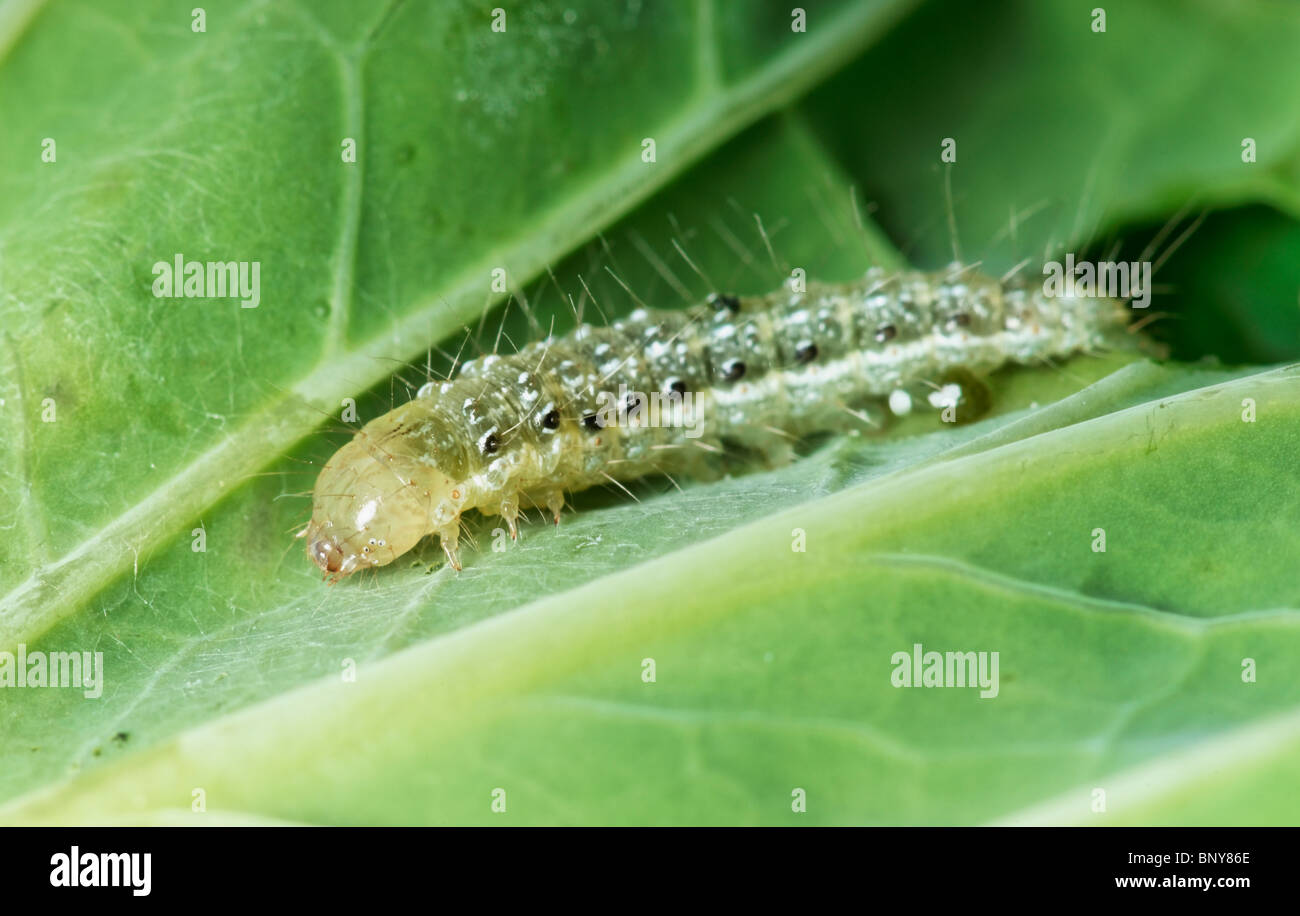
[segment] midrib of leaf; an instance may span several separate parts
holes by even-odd
[[[20,796],[0,809],[0,823],[61,822],[76,817],[121,816],[117,799],[139,796],[139,805],[151,805],[199,779],[217,783],[238,759],[240,773],[313,772],[317,762],[335,753],[338,735],[355,733],[357,722],[381,723],[366,739],[368,756],[380,755],[387,742],[410,742],[410,730],[448,740],[482,721],[485,708],[531,695],[580,668],[592,655],[593,641],[607,640],[601,652],[694,629],[769,599],[783,568],[775,552],[788,552],[788,532],[794,524],[812,531],[825,546],[816,556],[822,572],[845,568],[844,553],[862,558],[864,517],[886,526],[901,517],[914,519],[920,506],[952,506],[944,491],[1001,467],[1017,468],[1022,479],[1051,473],[1056,458],[1082,451],[1103,456],[1144,445],[1154,416],[1162,430],[1195,428],[1195,415],[1233,416],[1243,394],[1256,399],[1260,412],[1294,410],[1300,366],[1274,370],[1139,405],[944,462],[911,467],[749,523],[721,537],[693,545],[421,643],[366,666],[355,684],[331,676],[183,732],[180,736],[112,766]],[[1091,599],[980,572],[974,579],[1001,589],[1032,590],[1099,614],[1132,613],[1194,639],[1233,621],[1294,617],[1293,609],[1254,610],[1201,623],[1138,605]],[[612,627],[608,595],[636,592],[639,600],[621,608]],[[1288,728],[1264,733],[1268,741],[1291,740]],[[438,702],[411,707],[411,696],[436,697]],[[753,576],[735,577],[737,567],[755,570]],[[878,555],[875,562],[889,565],[897,560]]]
[[[913,0],[877,6],[853,6],[804,38],[762,70],[713,95],[702,94],[677,118],[656,133],[658,161],[648,166],[633,153],[606,171],[564,204],[540,216],[535,224],[523,227],[517,237],[472,264],[381,333],[350,352],[326,353],[311,373],[132,507],[53,563],[39,568],[0,601],[0,648],[35,638],[72,613],[130,566],[137,574],[140,560],[246,478],[311,431],[340,399],[383,379],[392,360],[406,361],[426,347],[431,327],[451,328],[482,309],[484,281],[493,267],[505,267],[511,277],[531,279],[586,239],[594,237],[741,129],[798,97],[845,63],[914,4]],[[343,244],[336,253],[337,258],[353,258],[356,246]],[[361,188],[346,197],[350,208],[361,207]],[[335,265],[335,277],[350,277],[351,269]],[[359,220],[359,213],[346,212],[344,220]]]

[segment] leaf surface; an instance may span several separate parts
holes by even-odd
[[[1296,258],[1297,84],[1300,19],[1285,4],[1199,5],[1189,24],[1157,3],[1132,3],[1097,37],[1081,6],[933,4],[809,3],[809,33],[789,33],[789,11],[701,1],[654,14],[631,3],[521,8],[496,35],[487,8],[409,4],[209,4],[206,34],[166,3],[0,8],[0,304],[4,329],[0,455],[0,648],[103,651],[107,685],[97,700],[73,690],[0,690],[0,821],[8,823],[663,823],[1296,822],[1297,743],[1300,497],[1293,475],[1300,379],[1291,366],[1295,315],[1279,301]],[[558,530],[534,519],[507,550],[484,519],[459,577],[429,547],[381,572],[326,589],[289,534],[305,520],[314,470],[348,435],[330,421],[348,396],[371,418],[466,348],[509,346],[544,328],[635,307],[684,304],[714,288],[765,293],[797,265],[814,278],[851,279],[867,264],[940,264],[951,248],[938,142],[955,134],[960,153],[951,178],[960,242],[994,274],[1049,246],[1103,239],[1128,219],[1159,222],[1185,207],[1255,205],[1210,218],[1209,239],[1249,233],[1270,246],[1263,270],[1237,270],[1243,246],[1206,244],[1173,272],[1160,304],[1199,329],[1178,345],[1213,353],[1215,322],[1231,316],[1236,366],[1158,364],[1124,351],[995,375],[993,415],[956,429],[917,415],[891,430],[810,443],[803,461],[711,482],[648,480],[620,493],[582,493]],[[151,265],[180,251],[189,259],[259,259],[263,302],[154,298]],[[937,651],[998,651],[999,694],[893,687],[893,656],[918,644]],[[494,267],[506,269],[516,300],[480,323]],[[1199,125],[1191,111],[1208,86],[1235,107]],[[1240,162],[1241,136],[1261,142],[1254,170]],[[42,138],[58,141],[57,163],[39,161]],[[1095,787],[1109,789],[1109,814],[1092,810]],[[358,163],[340,161],[345,137],[358,140]],[[1006,233],[1007,216],[1050,200]],[[791,812],[793,790],[807,791],[807,814]],[[1171,28],[1181,42],[1152,44],[1150,34]]]

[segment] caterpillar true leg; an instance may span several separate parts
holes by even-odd
[[[459,520],[454,525],[435,532],[439,537],[440,545],[446,556],[451,567],[458,572],[463,568],[458,553],[459,529]]]

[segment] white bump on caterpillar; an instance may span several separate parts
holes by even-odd
[[[941,409],[958,406],[962,391],[960,385],[951,383],[943,386],[936,390],[929,393],[928,398],[929,403],[936,409]]]
[[[888,404],[890,411],[896,416],[902,417],[910,414],[912,407],[912,399],[909,393],[905,390],[900,388],[893,391],[889,394]]]

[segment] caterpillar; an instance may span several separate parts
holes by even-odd
[[[860,281],[846,284],[802,283],[793,279],[771,295],[747,297],[716,293],[686,310],[639,310],[606,326],[580,325],[567,334],[534,341],[512,355],[487,355],[466,363],[454,378],[427,384],[409,401],[368,423],[324,465],[313,491],[312,518],[304,532],[308,555],[332,584],[364,568],[384,566],[413,548],[425,535],[436,534],[451,566],[459,571],[459,518],[470,509],[503,517],[513,539],[522,509],[546,508],[558,524],[566,493],[662,472],[707,476],[711,457],[735,448],[754,453],[769,466],[793,460],[792,440],[906,413],[917,403],[963,411],[970,420],[988,408],[988,394],[979,377],[1009,363],[1032,364],[1104,347],[1128,321],[1120,300],[1058,295],[955,265],[942,272],[869,270]]]

